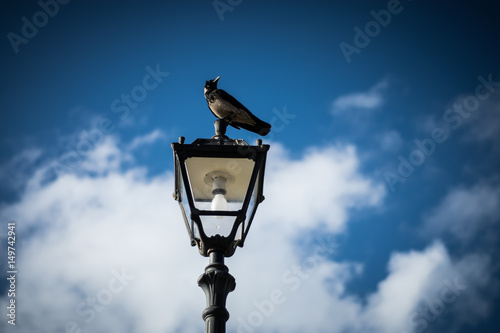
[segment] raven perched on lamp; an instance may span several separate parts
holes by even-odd
[[[228,93],[223,90],[217,88],[217,82],[220,78],[220,75],[217,78],[207,81],[204,88],[204,95],[207,101],[208,106],[211,111],[216,117],[225,121],[230,125],[238,129],[242,128],[260,135],[263,136],[267,135],[270,131],[271,125],[259,119],[255,116],[244,106]]]

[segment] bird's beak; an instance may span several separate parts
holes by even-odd
[[[220,79],[220,76],[216,77],[215,79],[211,80],[215,83]]]

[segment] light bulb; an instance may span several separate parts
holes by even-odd
[[[226,178],[221,176],[213,177],[213,188],[212,193],[214,197],[211,204],[211,210],[216,211],[227,211],[228,207],[227,201],[224,195],[226,194],[225,185],[226,187]],[[218,220],[222,219],[222,216],[215,216]],[[220,226],[218,225],[215,227],[220,228]]]
[[[211,204],[211,209],[214,211],[220,210],[223,211],[227,211],[228,205],[226,198],[224,196],[226,193],[225,186],[226,188],[226,178],[221,176],[217,176],[213,178],[213,185],[212,193],[214,197]]]
[[[211,210],[214,211],[227,211],[228,205],[227,201],[223,194],[216,194],[213,199],[211,205]]]

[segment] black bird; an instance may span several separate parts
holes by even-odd
[[[217,78],[207,81],[204,88],[204,95],[207,101],[208,106],[211,111],[216,117],[225,121],[232,126],[238,129],[242,128],[263,136],[267,135],[270,131],[271,125],[259,119],[255,116],[244,106],[232,96],[223,90],[217,88],[217,82],[220,78],[220,75]]]

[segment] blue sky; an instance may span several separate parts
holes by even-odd
[[[0,324],[4,332],[202,332],[205,296],[195,282],[207,263],[189,243],[178,206],[170,197],[173,190],[173,162],[170,144],[183,135],[188,142],[213,136],[213,117],[202,94],[205,81],[220,75],[219,85],[273,127],[264,142],[271,145],[266,172],[265,195],[245,245],[226,261],[238,285],[228,298],[229,332],[497,332],[494,321],[499,315],[498,237],[500,216],[500,86],[498,10],[488,1],[441,4],[414,0],[345,2],[190,1],[43,1],[2,3],[0,26],[4,41],[0,42],[2,83],[0,140],[0,218],[2,246],[0,300],[3,310],[9,301],[6,268],[7,222],[16,221],[18,278],[16,328],[8,324],[5,314]],[[258,136],[229,127],[227,135],[254,143]]]

